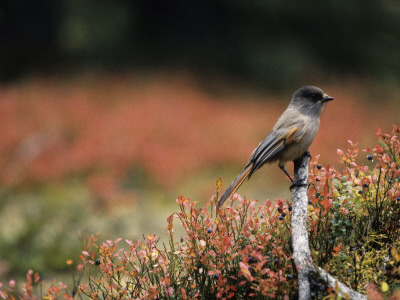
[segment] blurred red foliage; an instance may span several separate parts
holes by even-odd
[[[289,101],[289,94],[286,101],[246,95],[234,95],[214,96],[201,90],[180,76],[149,81],[142,80],[129,76],[105,76],[97,75],[64,80],[50,78],[26,82],[0,88],[0,137],[0,180],[3,185],[17,186],[52,180],[59,180],[72,175],[83,175],[94,189],[103,189],[103,193],[117,189],[119,180],[125,176],[127,171],[140,167],[165,187],[173,185],[188,172],[221,164],[235,162],[243,165],[259,141],[266,135]],[[328,160],[336,155],[336,149],[345,146],[347,139],[359,140],[364,132],[372,132],[378,125],[385,127],[376,116],[372,118],[374,108],[359,105],[356,98],[346,90],[341,90],[336,87],[324,87],[335,99],[323,113],[320,132],[311,149],[312,154],[322,153]]]

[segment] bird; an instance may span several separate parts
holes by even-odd
[[[219,201],[217,207],[221,207],[226,200],[233,195],[245,180],[250,178],[254,172],[263,166],[264,164],[278,161],[278,166],[286,175],[292,183],[291,187],[305,185],[295,182],[285,168],[286,162],[297,160],[306,153],[309,155],[308,149],[312,143],[317,133],[320,123],[320,115],[326,103],[335,99],[316,86],[304,86],[295,91],[287,108],[279,118],[269,134],[260,143],[255,149],[244,169],[231,184]]]

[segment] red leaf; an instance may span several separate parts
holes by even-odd
[[[324,197],[324,199],[320,202],[324,209],[325,210],[329,210],[332,206],[332,200],[326,197]]]

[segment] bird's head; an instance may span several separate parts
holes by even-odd
[[[313,86],[304,86],[296,91],[293,95],[290,105],[295,108],[300,109],[303,113],[307,114],[318,113],[320,114],[323,108],[327,102],[333,100],[334,98],[328,95],[321,89],[317,87]]]

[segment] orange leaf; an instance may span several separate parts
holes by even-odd
[[[320,202],[324,209],[325,210],[329,210],[332,206],[332,200],[331,200],[326,197],[324,197],[324,199]]]
[[[250,272],[249,267],[246,263],[242,262],[239,262],[239,265],[242,273],[244,277],[246,277],[249,281],[253,281],[254,279]]]
[[[222,189],[222,179],[223,178],[219,177],[216,182],[217,193],[218,192]]]
[[[168,226],[167,228],[170,232],[173,228],[173,220],[174,214],[171,215],[167,218]]]
[[[333,250],[334,252],[332,254],[332,255],[337,256],[341,249],[342,244],[341,242],[338,246],[334,247],[333,246]]]
[[[323,193],[325,197],[328,193],[328,181],[326,181],[324,185],[323,192]]]

